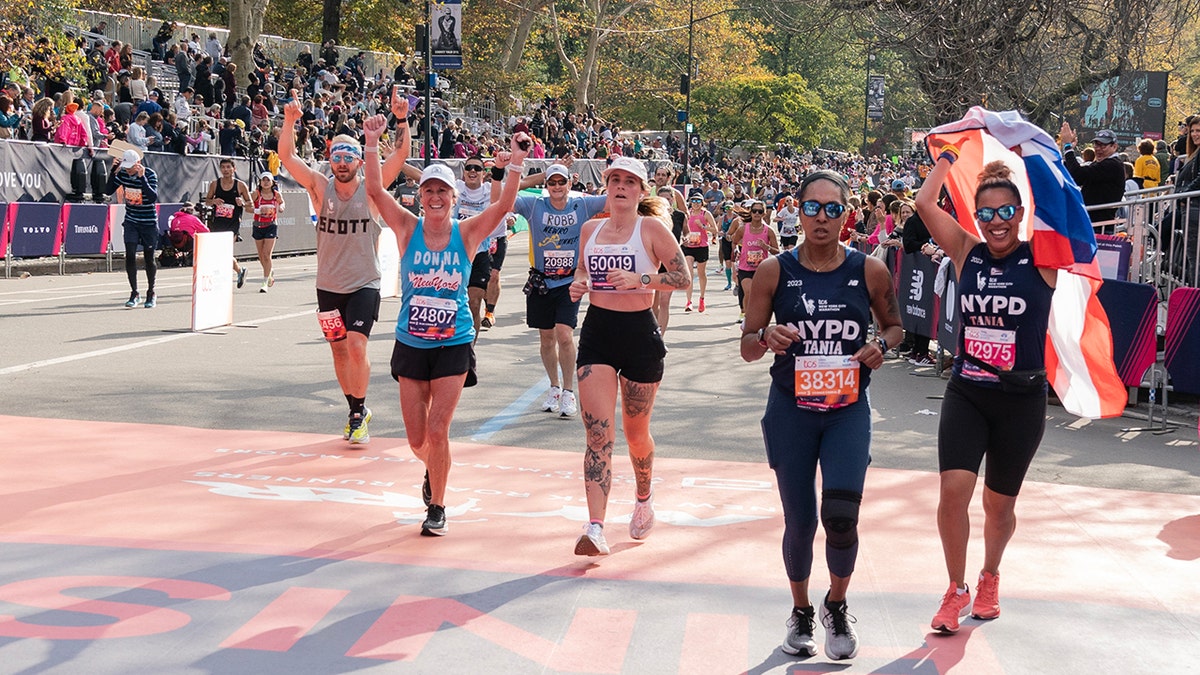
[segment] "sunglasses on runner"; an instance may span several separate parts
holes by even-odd
[[[464,171],[482,171],[483,167],[479,165],[464,165]]]
[[[752,214],[765,214],[765,210],[763,209],[751,209],[750,212]]]
[[[807,200],[800,204],[801,211],[805,216],[812,217],[816,217],[822,209],[828,218],[835,219],[841,216],[845,211],[847,205],[837,202],[828,202],[823,204],[815,200]]]
[[[1004,221],[1010,221],[1015,215],[1017,206],[1011,204],[1007,204],[997,208],[985,207],[977,209],[975,213],[976,218],[982,223],[990,223],[997,215]]]
[[[559,178],[561,179],[555,179],[547,180],[546,183],[547,186],[562,186],[567,184],[567,180]]]
[[[346,153],[339,153],[331,155],[329,160],[331,164],[348,164],[352,163],[358,159],[358,157],[352,154]]]

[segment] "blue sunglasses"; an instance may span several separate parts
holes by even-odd
[[[807,200],[800,204],[801,212],[808,217],[814,217],[823,209],[828,218],[835,219],[841,216],[845,211],[847,205],[837,202],[828,202],[823,204],[815,200]]]
[[[997,208],[985,207],[977,209],[975,213],[976,218],[982,223],[990,223],[997,215],[1004,221],[1009,221],[1013,218],[1018,207],[1016,205],[1008,204]]]

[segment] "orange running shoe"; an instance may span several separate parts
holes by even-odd
[[[999,576],[984,571],[980,574],[978,584],[976,588],[977,593],[972,610],[972,616],[977,619],[988,620],[997,618],[1000,614],[1000,608],[998,596],[998,590]]]
[[[964,589],[960,592],[955,583],[951,582],[949,588],[943,597],[941,606],[931,623],[932,628],[946,634],[952,634],[958,632],[960,619],[966,616],[971,602],[969,589]]]

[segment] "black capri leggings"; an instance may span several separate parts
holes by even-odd
[[[1045,392],[1036,395],[1006,393],[998,389],[973,385],[955,376],[947,385],[941,410],[938,441],[939,471],[959,469],[978,474],[983,458],[987,456],[985,485],[996,493],[1012,497],[1017,496],[1026,473],[1037,450],[1044,432],[1047,396]]]
[[[138,242],[125,242],[125,266],[130,288],[138,289],[137,274],[137,261],[136,257]],[[150,247],[144,247],[144,263],[146,270],[149,291],[155,290],[156,272],[155,248]]]

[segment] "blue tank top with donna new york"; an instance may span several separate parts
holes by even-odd
[[[406,251],[401,259],[401,292],[402,302],[395,330],[396,340],[406,345],[417,348],[432,348],[470,343],[474,340],[474,322],[467,303],[467,287],[474,254],[468,254],[462,239],[458,220],[452,220],[449,242],[443,250],[433,251],[426,246],[423,218],[418,221]]]
[[[1000,370],[1039,370],[1045,367],[1045,346],[1053,288],[1048,285],[1034,264],[1032,250],[1027,242],[1022,242],[1013,252],[1002,258],[993,258],[984,243],[977,244],[969,253],[963,265],[959,280],[959,308],[962,326],[953,367],[954,376],[980,386],[999,388],[999,377],[963,360],[964,351]]]
[[[870,379],[870,369],[864,365],[845,362],[865,344],[871,318],[870,297],[865,275],[865,254],[845,247],[845,261],[830,271],[816,272],[803,267],[798,260],[798,248],[775,256],[780,264],[780,275],[773,299],[775,323],[795,328],[800,336],[784,355],[776,355],[770,371],[774,387],[796,398],[798,384],[808,383],[808,393],[797,398],[797,405],[810,409],[823,410],[845,406],[864,396]],[[852,374],[857,374],[855,393],[851,396],[850,381]]]

